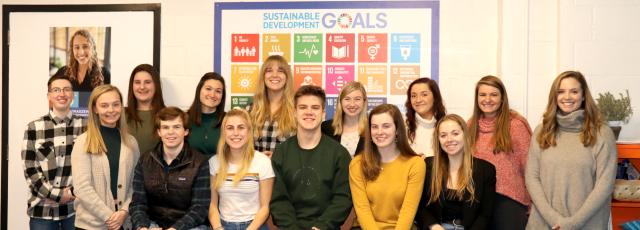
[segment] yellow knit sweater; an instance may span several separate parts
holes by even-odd
[[[424,161],[419,156],[407,157],[401,155],[391,162],[381,164],[383,168],[378,177],[373,181],[366,181],[362,172],[361,163],[361,155],[358,155],[351,161],[349,170],[350,180],[350,185],[354,208],[356,212],[358,222],[362,228],[367,230],[374,229],[399,229],[406,230],[410,229],[420,201],[426,169]]]

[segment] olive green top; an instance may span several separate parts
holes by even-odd
[[[140,153],[144,154],[153,149],[160,141],[155,131],[154,126],[154,116],[151,110],[146,111],[138,110],[138,115],[141,119],[143,121],[139,123],[132,120],[128,122],[128,130],[131,135],[135,137],[136,141],[138,142]]]

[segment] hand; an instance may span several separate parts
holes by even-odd
[[[560,226],[557,224],[553,226],[552,229],[553,230],[560,230]]]
[[[273,153],[272,151],[264,151],[263,154],[270,158],[272,157]]]
[[[63,189],[62,194],[62,198],[60,199],[60,203],[63,204],[70,202],[75,200],[75,196],[72,195],[70,187],[67,187]]]
[[[320,228],[314,226],[314,227],[311,228],[311,230],[320,230]]]
[[[127,216],[127,212],[122,210],[120,210],[115,212],[107,219],[106,223],[109,230],[117,230],[121,227],[125,220]]]
[[[418,155],[419,156],[423,159],[427,158],[425,157],[427,156],[423,153],[417,153]]]
[[[430,226],[430,230],[445,230],[442,226],[438,224],[433,224],[435,225]]]

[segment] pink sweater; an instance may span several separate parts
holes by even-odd
[[[503,152],[493,153],[494,145],[492,139],[495,131],[496,122],[496,118],[480,118],[478,126],[478,138],[476,142],[476,151],[474,155],[478,158],[485,160],[493,164],[496,169],[496,192],[500,194],[508,197],[526,206],[531,205],[531,200],[525,186],[525,182],[524,178],[527,158],[532,132],[530,127],[526,119],[516,113],[511,113],[510,132],[513,152],[505,153]]]

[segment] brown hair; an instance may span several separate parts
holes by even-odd
[[[401,156],[411,157],[412,156],[418,156],[409,145],[401,112],[399,110],[395,105],[389,104],[382,104],[372,109],[368,117],[369,125],[365,132],[365,144],[361,164],[363,175],[367,181],[372,181],[377,178],[381,171],[381,156],[377,146],[373,142],[371,135],[371,119],[373,115],[388,113],[392,117],[396,130],[396,144]]]
[[[87,39],[90,44],[92,53],[89,56],[88,76],[92,76],[91,86],[94,87],[104,84],[104,78],[97,56],[96,47],[96,43],[93,37],[89,31],[84,29],[80,29],[74,33],[69,41],[68,52],[68,59],[67,63],[68,68],[66,68],[65,73],[71,81],[77,81],[77,76],[79,68],[79,64],[75,58],[73,47],[73,42],[76,36],[81,36]]]
[[[406,113],[406,122],[409,141],[412,143],[414,142],[416,129],[417,129],[415,113],[416,113],[411,103],[411,91],[414,85],[419,84],[426,84],[429,88],[433,95],[433,105],[431,109],[433,111],[433,115],[436,121],[440,120],[446,113],[446,109],[444,106],[443,101],[437,82],[427,77],[423,77],[415,80],[410,84],[407,90],[407,98],[405,103]]]
[[[155,131],[160,129],[161,121],[169,121],[179,117],[181,121],[183,126],[186,130],[190,129],[190,124],[188,118],[188,114],[186,113],[182,110],[176,107],[170,106],[172,107],[166,107],[160,110],[159,111],[156,115],[154,121],[154,127]]]
[[[597,140],[597,134],[604,122],[587,84],[585,77],[579,71],[565,71],[556,77],[550,89],[546,110],[543,116],[542,128],[536,137],[536,139],[541,149],[546,149],[552,146],[556,146],[556,135],[558,128],[556,115],[558,112],[558,107],[557,103],[558,91],[562,80],[568,78],[572,78],[576,80],[580,83],[583,93],[584,100],[580,108],[584,109],[584,123],[580,135],[580,139],[585,147],[593,146]]]
[[[154,85],[155,91],[151,103],[151,114],[156,114],[160,110],[165,107],[162,91],[161,83],[159,74],[154,67],[148,64],[140,64],[134,68],[130,76],[129,83],[128,95],[127,100],[127,106],[125,109],[127,122],[136,126],[141,125],[142,121],[138,113],[137,106],[138,108],[138,101],[133,91],[133,87],[134,79],[135,75],[139,72],[147,72],[151,77]]]
[[[325,91],[321,88],[317,86],[311,85],[306,85],[301,87],[297,90],[297,91],[294,96],[294,106],[298,104],[298,99],[303,96],[314,96],[320,98],[322,103],[321,104],[323,109],[325,108],[326,96]]]
[[[205,82],[209,80],[215,80],[220,82],[222,86],[222,93],[220,102],[216,109],[215,113],[218,120],[212,124],[214,128],[220,126],[225,115],[224,111],[226,98],[226,88],[224,78],[220,74],[213,72],[208,72],[203,75],[200,79],[196,87],[194,99],[188,111],[189,118],[191,123],[197,126],[200,126],[202,122],[202,103],[200,99],[200,95],[201,91],[204,86]]]
[[[484,116],[482,111],[479,106],[478,97],[479,88],[482,84],[496,88],[500,92],[501,104],[497,110],[496,121],[496,129],[491,141],[494,143],[494,148],[493,153],[503,152],[506,153],[512,152],[513,148],[510,133],[510,127],[511,113],[517,113],[514,111],[510,110],[508,98],[505,86],[499,78],[491,75],[484,76],[477,83],[475,88],[474,105],[473,114],[469,121],[469,134],[471,141],[471,146],[475,148],[476,143],[479,133],[478,122],[480,118]]]

